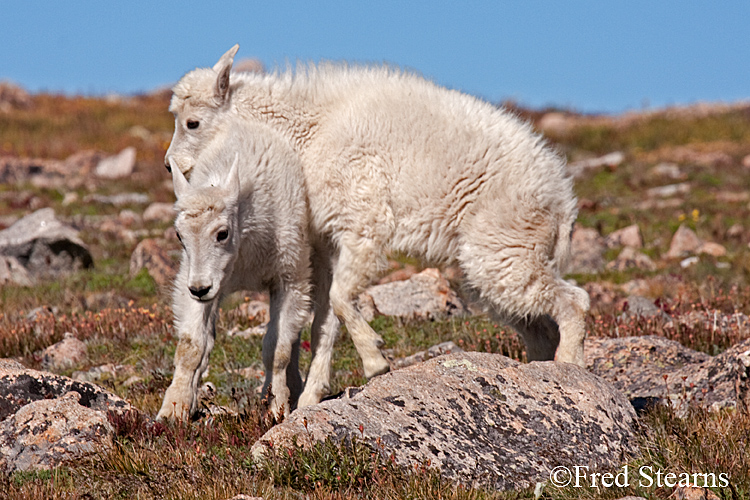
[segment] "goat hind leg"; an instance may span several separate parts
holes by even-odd
[[[358,238],[348,235],[340,239],[340,252],[334,267],[333,278],[330,293],[331,304],[336,315],[342,319],[363,362],[365,376],[369,379],[389,371],[391,366],[381,353],[380,348],[383,344],[383,340],[368,324],[354,304],[354,300],[358,293],[362,291],[372,277],[376,275],[378,270],[377,263],[382,256],[373,242],[363,238]]]

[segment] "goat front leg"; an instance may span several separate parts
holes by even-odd
[[[263,341],[262,357],[266,374],[262,394],[268,401],[269,411],[274,418],[280,419],[289,415],[292,408],[296,403],[302,388],[302,382],[299,372],[298,360],[299,356],[299,332],[304,327],[309,309],[309,300],[308,291],[304,285],[291,284],[272,289],[270,295],[270,320]]]
[[[172,419],[189,419],[197,409],[197,394],[201,378],[208,365],[209,355],[215,340],[215,325],[219,308],[219,297],[209,302],[200,302],[188,297],[186,278],[181,270],[177,277],[173,301],[174,321],[179,340],[175,354],[175,369],[172,382],[165,394],[163,404],[157,415],[157,420]]]

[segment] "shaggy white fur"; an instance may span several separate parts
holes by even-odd
[[[175,356],[175,374],[157,418],[187,418],[196,410],[198,386],[215,339],[215,325],[221,298],[237,290],[270,290],[270,320],[263,344],[263,360],[266,376],[263,392],[269,394],[270,411],[287,415],[301,393],[302,383],[298,369],[299,334],[309,314],[310,274],[310,245],[308,241],[308,217],[307,200],[299,157],[279,134],[263,124],[244,124],[229,125],[200,155],[189,184],[178,167],[173,170],[177,214],[175,226],[184,248],[181,266],[174,285],[173,310],[179,341]]]
[[[226,127],[229,119],[241,119],[245,124],[264,123],[281,133],[300,157],[309,201],[316,279],[326,280],[332,268],[330,299],[335,315],[344,321],[362,358],[368,378],[389,368],[378,348],[383,343],[354,306],[354,298],[384,268],[387,252],[397,251],[434,261],[459,262],[468,286],[493,314],[511,324],[526,341],[528,360],[557,360],[583,365],[584,317],[590,303],[586,292],[562,280],[560,274],[570,251],[570,234],[578,210],[564,160],[526,123],[509,113],[473,97],[438,86],[414,74],[387,67],[357,67],[338,64],[313,65],[274,74],[230,74],[236,45],[211,68],[200,68],[187,73],[174,87],[170,110],[175,116],[175,132],[167,154],[188,177],[195,170],[193,159]],[[328,385],[329,365],[312,370],[299,406],[317,403]],[[316,333],[314,324],[313,339],[326,339],[325,350],[336,334]],[[316,288],[316,301],[325,301],[326,282]],[[335,321],[326,316],[316,328],[335,328]]]

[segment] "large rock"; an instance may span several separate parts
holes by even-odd
[[[29,274],[33,277],[55,277],[93,266],[93,259],[88,249],[78,236],[78,232],[72,228],[63,224],[55,218],[54,210],[50,208],[44,208],[24,217],[8,228],[0,232],[0,255],[12,257],[25,267]]]
[[[79,405],[80,393],[70,392],[59,398],[39,400],[24,406],[16,413],[0,423],[0,470],[9,473],[20,471],[52,468],[67,462],[77,461],[100,452],[113,445],[114,430],[107,418],[106,413]]]
[[[397,316],[404,318],[434,319],[439,317],[460,316],[468,313],[467,307],[437,269],[430,268],[411,276],[408,280],[391,282],[371,287],[359,297],[360,310],[368,321],[377,315]]]
[[[96,385],[55,374],[28,369],[16,361],[5,359],[0,359],[0,422],[16,412],[25,405],[37,400],[58,398],[69,392],[77,392],[80,396],[79,404],[92,409],[105,412],[109,410],[120,412],[131,409],[130,404],[117,396],[108,392]]]
[[[92,384],[49,373],[28,369],[16,361],[0,358],[0,470],[9,473],[14,471],[54,467],[64,462],[76,460],[100,451],[111,444],[114,431],[107,418],[107,412],[123,413],[134,410],[128,402]]]
[[[750,376],[750,339],[736,345],[714,357],[687,348],[678,343],[659,336],[644,336],[619,338],[586,338],[585,349],[586,362],[589,370],[609,381],[636,404],[659,401],[668,401],[681,411],[687,410],[688,403],[696,403],[714,410],[747,406],[750,387],[748,380]]]
[[[635,414],[627,399],[607,382],[572,364],[545,362],[523,364],[497,354],[471,352],[442,356],[378,377],[359,390],[351,390],[343,398],[296,410],[287,420],[268,431],[254,446],[254,455],[266,455],[270,446],[278,451],[291,446],[295,437],[299,445],[309,445],[312,440],[361,438],[406,468],[427,461],[446,477],[466,485],[489,487],[502,490],[526,487],[548,479],[551,470],[558,465],[586,465],[598,470],[613,470],[623,464],[637,448],[633,428]]]

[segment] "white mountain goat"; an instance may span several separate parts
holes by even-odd
[[[184,248],[180,270],[175,281],[173,296],[173,311],[179,340],[175,356],[175,373],[157,418],[187,418],[194,413],[199,382],[206,368],[215,337],[215,324],[222,297],[237,290],[270,290],[270,321],[263,343],[263,361],[266,373],[264,393],[271,391],[270,409],[275,416],[281,411],[287,414],[301,392],[302,385],[298,369],[299,334],[309,315],[310,273],[310,246],[308,242],[308,207],[299,157],[279,134],[261,123],[227,127],[227,132],[214,137],[210,147],[204,149],[198,159],[189,184],[179,168],[172,169],[177,214],[175,226]]]
[[[378,347],[383,343],[357,310],[354,297],[384,268],[387,252],[396,251],[436,261],[457,262],[463,270],[468,288],[486,305],[490,313],[513,326],[525,341],[528,360],[557,360],[583,365],[584,318],[590,304],[586,292],[562,280],[560,274],[570,251],[570,237],[577,210],[570,177],[566,173],[565,163],[529,125],[510,114],[476,98],[438,86],[418,76],[387,67],[354,67],[332,64],[313,65],[272,75],[229,74],[238,46],[233,47],[211,68],[198,68],[186,74],[174,87],[170,108],[175,117],[175,131],[167,155],[188,176],[195,169],[193,161],[232,120],[267,124],[284,136],[301,158],[311,214],[311,237],[316,239],[313,264],[317,302],[329,289],[316,283],[332,274],[330,302],[336,315],[344,321],[364,364],[368,378],[389,369]],[[318,368],[316,387],[306,387],[298,405],[316,404],[328,386],[329,369]],[[323,340],[335,337],[336,321],[327,317],[315,322]],[[312,338],[318,338],[314,322]]]

